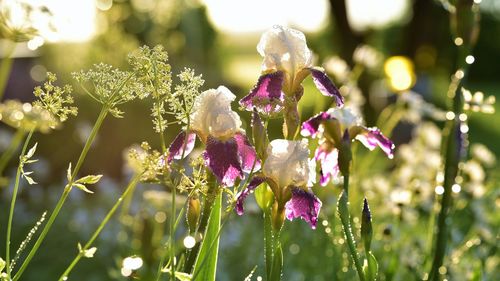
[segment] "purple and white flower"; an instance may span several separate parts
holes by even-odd
[[[169,162],[175,159],[180,159],[182,155],[186,156],[194,148],[195,134],[199,137],[205,145],[205,149],[203,156],[206,165],[213,173],[221,184],[228,186],[233,186],[238,178],[242,179],[245,173],[249,173],[252,169],[256,171],[260,169],[260,162],[257,158],[256,152],[241,129],[241,121],[239,115],[231,109],[231,102],[235,100],[235,96],[230,90],[223,86],[221,86],[216,89],[210,89],[200,94],[196,99],[194,103],[195,110],[191,115],[191,125],[189,133],[181,132],[172,143],[169,148]]]
[[[316,227],[317,220],[322,203],[308,188],[314,183],[315,177],[315,161],[309,159],[309,154],[308,143],[306,139],[299,141],[292,141],[281,139],[270,141],[267,151],[268,156],[262,168],[262,172],[251,180],[247,188],[238,194],[237,198],[236,211],[239,215],[243,215],[243,203],[245,199],[256,187],[265,182],[269,185],[274,195],[275,203],[278,203],[278,209],[284,209],[286,218],[290,220],[299,217],[308,222],[313,229]]]
[[[319,138],[319,144],[315,154],[315,159],[321,163],[321,169],[320,184],[324,186],[332,179],[338,175],[339,171],[338,159],[339,155],[339,148],[344,138],[348,138],[351,142],[355,139],[359,141],[370,150],[374,150],[377,146],[381,148],[388,157],[392,160],[395,146],[392,141],[383,135],[379,129],[375,127],[369,128],[362,125],[362,119],[347,108],[334,108],[316,115],[303,123],[301,131],[302,136],[315,138]]]
[[[297,102],[303,94],[302,81],[310,74],[318,90],[324,95],[334,98],[336,103],[339,107],[343,105],[343,99],[339,91],[326,74],[323,69],[312,66],[313,56],[311,51],[307,46],[305,35],[301,32],[293,29],[277,25],[264,33],[261,38],[257,46],[257,50],[263,58],[262,69],[262,73],[257,83],[247,96],[240,100],[240,105],[250,111],[255,107],[262,113],[271,114],[279,112],[284,106],[285,96],[293,97]]]

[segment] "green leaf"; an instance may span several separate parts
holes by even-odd
[[[247,275],[243,281],[251,281],[252,277],[255,272],[257,268],[257,265],[255,265],[251,272]]]
[[[23,176],[26,180],[28,183],[28,184],[32,185],[37,184],[31,177],[26,174],[23,175]]]
[[[72,171],[71,172],[72,168],[72,165],[70,161],[67,171],[67,179],[69,183],[71,180],[71,179],[72,175],[71,177]]]
[[[219,243],[219,237],[218,233],[220,228],[222,200],[222,196],[219,192],[214,202],[204,237],[203,241],[201,243],[200,251],[196,259],[193,272],[194,280],[213,281],[215,280]]]
[[[35,145],[31,148],[30,148],[28,152],[25,156],[26,159],[28,159],[32,157],[36,151],[37,147],[37,143],[35,143]]]
[[[83,252],[83,256],[86,258],[93,258],[95,253],[96,253],[97,249],[96,247],[92,247],[92,248],[84,250]]]
[[[88,175],[75,181],[75,183],[84,184],[94,184],[98,182],[102,177],[102,175]]]
[[[178,279],[180,281],[191,281],[193,276],[187,273],[176,271],[175,274],[176,279]],[[162,272],[170,273],[171,272],[170,267],[164,267],[166,268],[162,269]]]
[[[364,269],[365,277],[367,281],[373,281],[377,280],[378,272],[378,263],[374,255],[370,252],[367,253],[367,258],[365,261]]]
[[[74,186],[85,192],[92,194],[94,193],[94,192],[88,189],[87,188],[85,185],[77,183],[74,183],[73,186]]]

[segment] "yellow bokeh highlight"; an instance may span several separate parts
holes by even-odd
[[[397,92],[401,92],[409,89],[415,84],[416,78],[414,71],[414,66],[412,61],[406,57],[402,56],[393,56],[386,60],[384,64],[384,71],[387,77],[389,85],[391,89]]]

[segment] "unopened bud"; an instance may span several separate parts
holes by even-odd
[[[343,176],[349,175],[350,168],[350,164],[352,159],[351,142],[350,136],[348,130],[346,129],[343,135],[341,143],[339,149],[339,154],[338,161],[339,169],[341,172]]]
[[[269,141],[266,129],[263,124],[259,114],[256,109],[257,108],[254,108],[252,118],[252,133],[254,145],[256,149],[258,156],[263,160],[267,158],[267,155],[266,150],[269,143]]]
[[[270,187],[266,184],[262,184],[256,188],[254,193],[256,201],[260,208],[264,211],[268,209],[273,201],[274,196]]]
[[[201,211],[201,207],[200,200],[196,197],[190,197],[188,200],[188,204],[187,209],[186,218],[190,233],[194,233],[196,230],[198,222],[200,217]]]
[[[365,248],[365,251],[370,251],[372,237],[373,235],[372,225],[371,218],[371,214],[368,203],[366,198],[365,197],[364,201],[362,213],[361,228],[361,237],[363,240]]]

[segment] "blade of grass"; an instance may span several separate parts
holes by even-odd
[[[202,280],[211,281],[215,280],[218,254],[219,234],[218,236],[221,220],[222,196],[219,192],[214,203],[209,219],[207,228],[202,242],[200,251],[195,263],[193,274],[194,280]],[[215,249],[211,250],[212,242]]]

